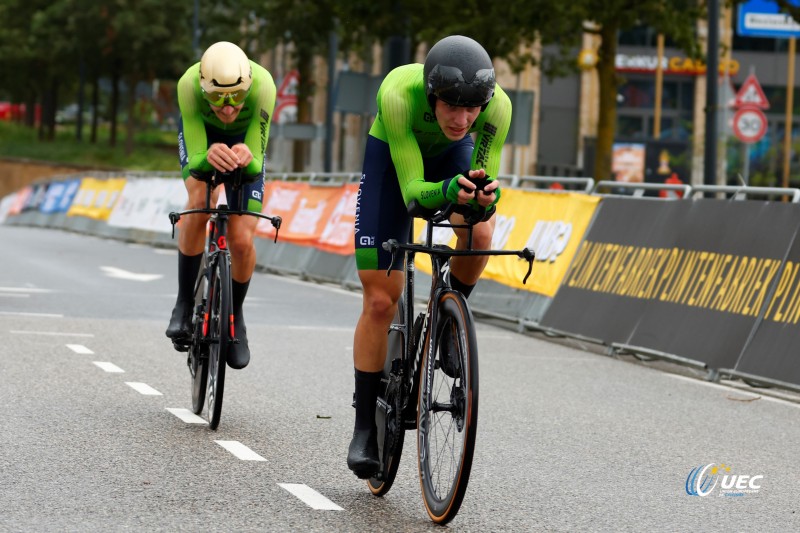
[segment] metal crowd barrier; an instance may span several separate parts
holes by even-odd
[[[792,188],[703,186],[640,183],[635,184],[606,181],[595,182],[590,178],[503,175],[498,177],[509,187],[555,194],[569,192],[606,196],[622,196],[622,190],[629,193],[624,195],[634,201],[649,191],[670,192],[672,198],[691,199],[701,194],[710,194],[729,200],[742,200],[760,198],[785,198],[794,203],[800,202],[800,189]],[[333,254],[312,247],[283,242],[274,243],[268,239],[256,239],[257,263],[260,270],[294,276],[313,281],[336,284],[351,290],[360,290],[354,256]],[[492,317],[515,324],[517,331],[538,330],[550,335],[559,335],[557,331],[545,331],[538,323],[552,299],[528,291],[512,288],[490,280],[481,280],[470,299],[476,315]],[[5,220],[7,224],[57,228],[111,238],[166,247],[177,247],[177,238],[172,240],[171,235],[142,230],[113,228],[104,222],[82,217],[69,217],[62,213],[50,215],[31,210]],[[304,181],[321,186],[339,186],[346,183],[357,183],[361,173],[267,173],[269,180]],[[63,179],[87,176],[140,178],[151,177],[179,177],[179,173],[125,172],[83,172],[62,177]],[[623,353],[637,348],[619,345],[610,347],[612,351]],[[555,184],[561,185],[565,189],[550,189]],[[663,353],[645,355],[665,357]],[[426,283],[424,276],[419,283]]]
[[[688,198],[692,191],[692,186],[684,184],[635,183],[604,180],[595,184],[592,190],[592,194],[604,196],[617,196],[639,198],[644,196],[647,191],[665,192],[664,196],[658,196],[658,198],[669,200],[675,200],[683,198]]]
[[[724,186],[702,185],[697,185],[692,188],[692,196],[694,197],[700,194],[712,194],[719,198],[723,198],[735,200],[744,200],[752,198],[788,198],[792,203],[796,203],[800,202],[800,189],[796,188],[761,187],[749,186]]]

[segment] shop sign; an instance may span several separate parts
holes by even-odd
[[[683,56],[666,57],[662,57],[662,68],[665,74],[700,75],[705,74],[706,66],[704,61]],[[658,56],[643,54],[632,55],[619,53],[616,57],[616,70],[632,72],[655,72],[658,65]],[[719,68],[720,73],[728,72],[729,76],[738,73],[740,67],[739,62],[734,59],[728,60],[721,58]]]

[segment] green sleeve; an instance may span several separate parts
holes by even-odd
[[[407,100],[399,95],[390,93],[383,98],[382,115],[392,159],[396,169],[402,195],[407,206],[414,198],[425,208],[436,208],[445,203],[445,199],[442,191],[441,183],[426,182],[424,178],[424,167],[420,148],[411,128],[412,120],[411,114],[412,110]]]
[[[496,84],[495,93],[487,107],[479,116],[475,123],[475,127],[477,131],[475,148],[472,159],[471,170],[484,168],[487,175],[494,179],[499,174],[502,151],[510,126],[512,111],[510,99],[500,86]]]
[[[188,164],[183,168],[183,178],[188,178],[191,169],[197,169],[203,171],[210,171],[214,168],[206,160],[207,148],[207,139],[204,120],[203,122],[201,105],[203,105],[202,97],[199,93],[199,63],[195,63],[180,79],[177,88],[179,109],[183,126],[183,132],[187,153]]]
[[[415,198],[423,207],[434,209],[446,202],[441,183],[425,181],[423,159],[419,142],[413,129],[438,128],[435,124],[420,122],[419,117],[429,109],[422,83],[422,65],[404,65],[392,71],[383,82],[378,97],[379,116],[375,131],[377,136],[389,144],[392,160],[396,169],[402,196],[407,206]],[[443,176],[442,180],[453,176]]]
[[[276,86],[270,73],[261,66],[251,62],[253,66],[253,87],[245,105],[253,105],[253,114],[246,131],[245,142],[253,155],[253,159],[245,169],[244,173],[253,175],[261,173],[268,141],[270,127],[276,99]]]

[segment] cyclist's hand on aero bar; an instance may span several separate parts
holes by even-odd
[[[467,204],[479,211],[485,210],[490,211],[500,199],[500,189],[498,180],[490,180],[482,169],[468,171],[451,179],[446,190],[446,198],[453,203],[463,204]]]
[[[250,164],[254,157],[248,145],[244,143],[235,144],[232,148],[232,151],[238,156],[239,160],[239,167],[244,168]]]
[[[226,173],[235,170],[241,166],[240,157],[233,149],[222,143],[213,143],[208,149],[206,156],[206,160],[218,171]]]

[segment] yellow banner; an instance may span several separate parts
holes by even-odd
[[[126,183],[126,178],[119,178],[101,179],[89,177],[84,177],[81,181],[81,185],[68,211],[66,216],[83,216],[99,220],[108,220],[113,209]]]
[[[498,205],[492,248],[498,250],[517,250],[527,247],[534,250],[536,257],[531,276],[525,285],[521,283],[527,271],[527,262],[514,256],[497,256],[491,257],[482,276],[508,286],[541,294],[550,297],[554,296],[563,279],[594,214],[601,197],[570,193],[557,193],[504,189],[501,201]],[[456,240],[452,230],[437,228],[434,234],[434,242],[441,243],[454,247]],[[415,218],[415,241],[421,243],[425,236],[425,222]],[[430,275],[431,265],[428,255],[418,254],[417,267]]]

